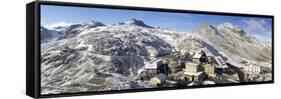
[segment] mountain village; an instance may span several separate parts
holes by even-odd
[[[41,26],[41,70],[42,94],[65,92],[98,91],[132,89],[154,88],[161,87],[178,87],[204,85],[224,84],[228,84],[248,82],[269,81],[272,76],[271,61],[271,45],[262,43],[251,36],[246,34],[241,28],[230,23],[223,23],[217,26],[207,25],[203,25],[194,30],[192,33],[184,33],[147,25],[140,20],[132,19],[129,21],[111,25],[106,25],[100,22],[91,22],[57,27],[53,29],[48,29]]]
[[[210,85],[224,83],[237,83],[242,82],[246,80],[251,80],[255,77],[261,73],[261,68],[250,63],[245,64],[244,68],[239,68],[235,67],[230,64],[225,62],[220,56],[207,55],[205,51],[197,51],[199,52],[187,53],[181,54],[180,52],[176,53],[153,60],[147,63],[143,68],[138,71],[138,74],[135,79],[137,80],[146,81],[150,82],[158,86],[162,86],[169,87],[172,83],[175,86],[184,86],[189,85],[187,86],[198,85]]]

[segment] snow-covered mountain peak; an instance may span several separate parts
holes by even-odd
[[[246,32],[240,27],[229,22],[225,22],[225,23],[220,24],[216,27],[220,30],[229,32],[233,32],[243,36],[244,35],[246,35]]]
[[[51,30],[55,30],[65,28],[70,26],[74,24],[72,23],[63,22],[60,22],[56,23],[48,24],[44,25],[45,28]]]
[[[124,23],[129,24],[144,24],[144,22],[143,21],[132,18],[133,19],[131,19]]]
[[[54,27],[53,30],[59,30],[67,28],[69,26],[56,26],[58,27]]]
[[[227,22],[225,22],[219,25],[220,26],[227,27],[232,29],[237,27],[238,26],[231,24],[233,23]]]
[[[130,25],[135,25],[144,27],[148,27],[152,28],[153,27],[146,24],[141,20],[138,20],[133,18],[128,21],[124,23]]]
[[[91,27],[104,26],[106,25],[101,22],[97,21],[91,21],[89,22],[85,23],[82,25],[87,25]]]

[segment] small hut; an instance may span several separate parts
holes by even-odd
[[[151,78],[150,82],[154,84],[159,86],[165,82],[167,77],[165,74],[160,73],[160,74],[157,75],[152,78]]]

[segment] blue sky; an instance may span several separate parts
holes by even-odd
[[[75,7],[59,6],[47,5],[41,5],[41,22],[43,26],[46,26],[59,23],[82,23],[92,21],[100,21],[106,24],[114,24],[120,22],[124,22],[132,18],[144,21],[147,24],[153,26],[158,26],[163,28],[167,28],[173,30],[185,32],[186,31],[191,31],[197,27],[203,24],[217,25],[225,22],[229,22],[242,28],[247,32],[251,34],[261,40],[266,41],[271,41],[271,24],[272,20],[264,18],[244,17],[227,16],[211,15],[197,14],[175,13],[145,11],[127,10],[111,9],[93,8]]]

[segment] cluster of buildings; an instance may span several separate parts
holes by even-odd
[[[227,68],[227,66],[220,56],[207,56],[203,51],[200,53],[194,53],[192,56],[191,54],[185,55],[187,54],[178,57],[176,58],[180,61],[179,66],[183,65],[181,70],[179,70],[184,72],[180,75],[184,75],[183,78],[187,81],[200,83],[202,82],[210,76],[215,77],[216,73],[216,69],[221,68]],[[168,63],[161,59],[157,59],[149,62],[139,71],[139,78],[137,79],[148,81],[157,85],[159,85],[165,82],[167,78],[169,73],[176,73],[180,71],[171,71],[172,66],[171,68]]]
[[[208,79],[209,77],[215,78],[219,77],[218,74],[222,74],[224,70],[228,70],[229,68],[225,61],[219,56],[213,56],[211,55],[207,56],[205,52],[201,51],[202,52],[197,52],[192,54],[184,55],[177,57],[177,60],[181,62],[177,64],[176,65],[182,69],[176,71],[172,69],[175,62],[166,62],[162,59],[158,59],[151,61],[144,66],[139,72],[138,78],[139,80],[148,81],[157,85],[161,85],[167,81],[168,77],[172,77],[168,75],[174,74],[177,75],[176,78],[179,74],[180,76],[180,80],[184,80],[190,82],[201,84],[205,83],[206,82],[215,84],[214,80],[213,82]],[[260,69],[258,66],[248,65],[243,68],[244,72],[247,74],[252,75],[256,75],[260,73]]]
[[[228,69],[228,67],[224,60],[219,56],[208,55],[203,51],[199,52],[197,52],[193,53],[193,54],[190,61],[186,61],[185,64],[184,75],[185,73],[186,77],[189,81],[201,83],[206,79],[209,77],[216,77],[216,74],[220,74],[217,72],[221,72],[224,70]]]
[[[168,73],[169,68],[167,63],[164,63],[162,59],[159,59],[151,61],[145,65],[142,69],[140,69],[138,73],[139,75],[138,79],[141,80],[151,81],[153,83],[157,85],[163,84],[162,83],[166,80]]]
[[[207,63],[197,62],[186,62],[185,66],[184,73],[185,74],[187,79],[190,81],[201,83],[202,82],[209,77],[216,77],[216,72],[218,72],[218,69],[224,69],[228,68],[224,61],[223,60],[221,61],[217,61],[221,59],[221,57],[217,56],[215,57],[208,57],[209,61]]]

